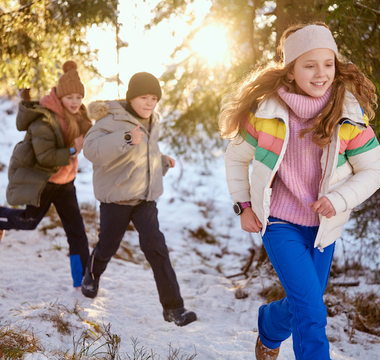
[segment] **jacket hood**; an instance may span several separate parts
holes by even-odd
[[[125,113],[127,102],[124,100],[115,100],[113,101],[95,101],[90,103],[87,108],[88,113],[88,117],[96,122],[109,114],[117,114],[123,109]],[[117,109],[119,108],[119,112]],[[121,106],[122,109],[120,109]]]
[[[51,114],[49,110],[45,108],[40,106],[38,101],[22,101],[19,105],[18,113],[16,119],[16,126],[19,131],[23,131],[27,130],[30,124],[42,116],[44,116],[49,119],[51,118]]]
[[[127,106],[127,102],[124,100],[114,100],[112,101],[95,101],[90,103],[87,108],[88,117],[96,122],[110,114],[114,115],[113,116],[114,120],[125,120],[125,116],[127,115],[130,122],[136,123],[136,126],[140,122],[126,110]],[[157,122],[160,115],[155,110],[152,115],[152,121]]]

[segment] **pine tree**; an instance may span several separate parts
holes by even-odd
[[[380,39],[379,22],[380,6],[377,0],[365,0],[353,2],[349,0],[336,1],[330,0],[310,0],[302,2],[295,0],[278,0],[272,3],[261,0],[244,1],[238,0],[214,0],[209,12],[200,26],[189,34],[173,55],[184,50],[188,52],[187,57],[169,67],[162,78],[166,95],[163,102],[167,121],[164,125],[164,137],[177,152],[191,158],[197,149],[208,155],[212,149],[221,145],[221,141],[217,134],[218,130],[218,117],[222,96],[230,90],[235,83],[252,70],[277,58],[276,49],[280,37],[284,29],[290,25],[298,22],[325,21],[330,27],[342,53],[349,60],[358,65],[377,86],[380,95],[379,81],[380,69]],[[228,62],[210,64],[191,49],[191,41],[196,33],[211,24],[226,29],[229,42],[228,54],[229,58]],[[186,13],[188,23],[195,21],[195,15],[187,10],[189,5],[197,1],[164,0],[159,2],[154,11],[156,15],[149,27],[151,28],[172,16],[182,16]]]
[[[96,69],[91,65],[96,55],[91,50],[86,39],[86,31],[94,24],[112,24],[116,26],[117,20],[117,0],[23,0],[12,6],[13,1],[3,1],[0,10],[0,46],[1,50],[0,73],[0,86],[10,94],[14,94],[19,89],[32,87],[41,91],[51,88],[55,83],[62,65],[67,59],[72,58],[82,63],[96,73]]]

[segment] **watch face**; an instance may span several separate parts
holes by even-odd
[[[125,134],[125,139],[128,145],[129,144],[132,142],[132,135],[128,132],[126,133]]]
[[[233,209],[236,215],[240,215],[242,211],[241,206],[240,208],[240,204],[236,203],[233,205]]]

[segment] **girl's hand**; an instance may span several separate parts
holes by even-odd
[[[138,129],[140,129],[140,125],[139,123],[134,129],[130,131],[130,133],[132,137],[132,145],[138,145],[142,140],[144,133],[144,132]]]
[[[76,150],[76,152],[75,156],[77,156],[80,152],[83,146],[84,138],[83,134],[82,136],[81,134],[80,136],[74,139],[74,145],[73,145]]]
[[[248,232],[258,233],[262,228],[262,225],[255,213],[253,212],[251,207],[246,207],[248,208],[245,208],[240,216],[241,224],[242,229]]]
[[[310,206],[314,212],[326,217],[327,218],[331,218],[331,217],[336,215],[336,212],[333,206],[330,201],[327,197],[323,196],[318,200],[314,202],[309,204],[309,208]]]
[[[168,156],[166,157],[168,158],[170,165],[170,167],[173,168],[175,167],[175,160],[172,158]]]

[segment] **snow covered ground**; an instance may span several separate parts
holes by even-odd
[[[0,325],[20,328],[33,334],[39,339],[44,349],[41,353],[29,354],[24,358],[29,360],[60,359],[58,351],[69,352],[77,351],[83,331],[92,330],[95,334],[99,325],[110,325],[110,332],[121,337],[120,354],[132,353],[132,337],[157,358],[166,359],[170,347],[180,350],[180,355],[197,353],[196,360],[243,360],[254,359],[254,347],[257,336],[257,310],[266,300],[258,294],[276,281],[276,277],[263,266],[249,281],[243,277],[226,278],[240,272],[249,257],[249,248],[259,249],[260,237],[241,231],[239,220],[233,213],[225,179],[222,153],[208,166],[183,163],[177,159],[177,166],[164,177],[164,194],[158,201],[160,227],[165,235],[172,262],[177,275],[186,307],[197,313],[198,321],[182,328],[164,321],[152,273],[138,246],[138,234],[134,231],[127,231],[123,243],[123,248],[109,264],[101,279],[99,295],[94,299],[85,298],[78,289],[72,287],[66,238],[61,226],[52,226],[52,219],[46,216],[35,231],[8,231],[0,245]],[[327,332],[331,342],[331,359],[379,360],[380,338],[357,331],[351,331],[348,315],[343,314],[328,318]],[[6,204],[7,167],[13,147],[24,135],[15,129],[16,104],[0,99],[0,163],[6,165],[0,173],[0,204]],[[75,181],[80,204],[97,209],[98,205],[92,194],[92,165],[80,155],[80,173]],[[279,360],[294,360],[291,337],[281,345]],[[360,278],[360,286],[346,291],[367,293],[371,290],[379,292],[380,286],[367,284],[365,278]],[[97,223],[85,215],[89,240],[92,245],[96,242]],[[238,300],[235,292],[241,286],[247,297]],[[94,346],[87,353],[95,351]]]

